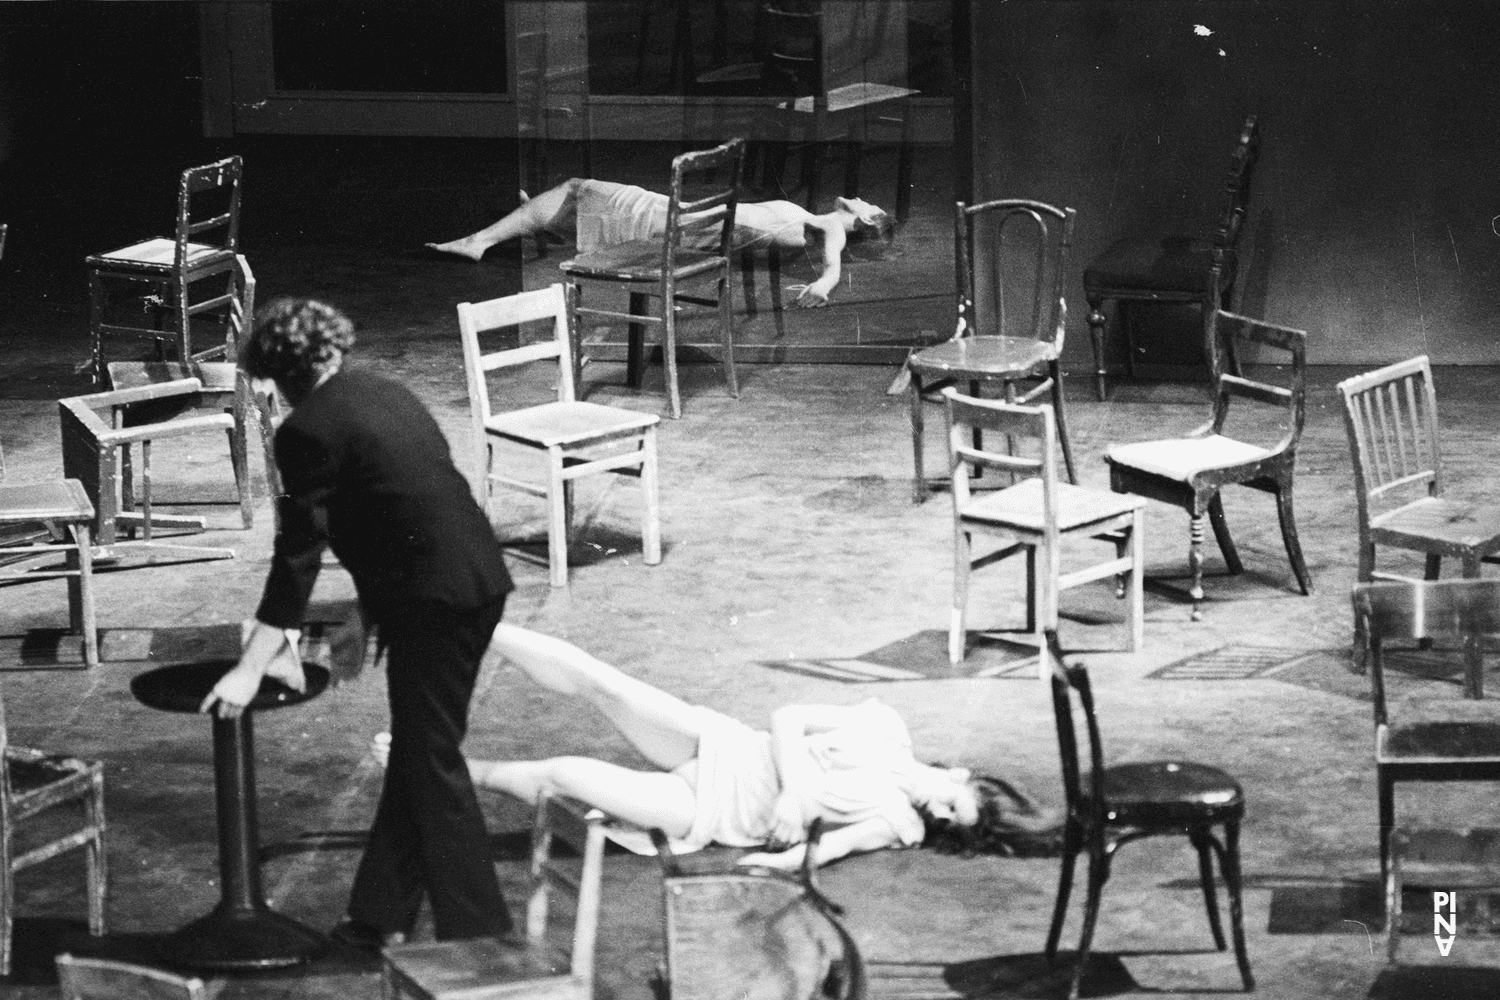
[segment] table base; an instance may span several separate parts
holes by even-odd
[[[216,910],[170,935],[162,946],[162,956],[175,964],[197,970],[230,972],[279,969],[298,965],[318,957],[328,946],[324,936],[275,911],[264,909]]]

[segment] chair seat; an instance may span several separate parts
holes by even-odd
[[[73,478],[37,483],[9,485],[0,484],[0,524],[26,523],[38,521],[52,521],[79,522],[93,520],[94,509],[81,482]]]
[[[1500,549],[1500,506],[1492,503],[1477,504],[1440,497],[1426,497],[1391,511],[1372,517],[1370,522],[1373,541],[1426,551],[1440,551],[1444,548],[1477,550],[1483,555]]]
[[[590,251],[563,262],[559,266],[562,271],[571,276],[604,280],[639,282],[656,282],[662,279],[662,242],[657,239],[631,241]],[[676,266],[673,271],[674,279],[681,280],[714,270],[725,263],[725,258],[717,253],[680,247],[675,254]]]
[[[12,789],[11,806],[14,821],[41,811],[56,803],[75,799],[89,790],[95,774],[102,770],[102,765],[96,762],[54,755],[24,747],[8,746],[5,753]]]
[[[204,393],[235,392],[238,366],[232,362],[196,362],[192,363],[174,362],[124,361],[107,363],[111,391],[138,388],[191,378],[199,378]]]
[[[1038,533],[1044,530],[1043,487],[1040,479],[1032,478],[970,502],[960,513],[961,519],[1029,532]],[[1080,487],[1059,481],[1056,485],[1057,523],[1059,531],[1069,531],[1128,513],[1144,505],[1146,499],[1127,493],[1117,493]]]
[[[1462,761],[1477,763],[1488,761],[1500,766],[1500,720],[1494,721],[1427,721],[1377,728],[1376,761],[1384,763],[1418,762],[1424,760]]]
[[[1210,241],[1181,235],[1163,237],[1135,237],[1123,239],[1109,247],[1084,270],[1083,278],[1086,291],[1092,294],[1102,292],[1139,292],[1142,298],[1162,297],[1195,300],[1207,294],[1213,245]],[[1235,258],[1231,250],[1225,254],[1221,283],[1226,288],[1233,281]]]
[[[1103,777],[1107,819],[1114,824],[1137,826],[1164,826],[1217,821],[1241,814],[1245,805],[1241,787],[1230,775],[1217,768],[1192,762],[1156,761],[1123,764],[1107,767]]]
[[[569,955],[559,949],[523,941],[478,938],[465,940],[398,945],[384,949],[384,957],[392,966],[419,988],[429,1000],[477,1000],[508,995],[513,990],[527,990],[522,996],[544,995],[538,980],[554,976],[563,979],[569,978]]]
[[[138,270],[164,276],[175,267],[176,243],[171,239],[158,237],[106,253],[90,256],[87,260],[88,266]],[[228,263],[234,259],[233,251],[220,246],[189,243],[186,264],[190,270],[221,262]]]
[[[971,336],[957,338],[924,349],[912,355],[907,363],[915,373],[959,377],[998,377],[1023,374],[1057,357],[1052,343],[1021,337],[995,336]]]
[[[1184,483],[1205,472],[1234,467],[1269,457],[1273,453],[1267,449],[1218,435],[1209,435],[1199,438],[1186,438],[1139,442],[1110,448],[1105,455],[1109,463]]]
[[[660,423],[657,415],[581,401],[562,402],[558,401],[491,416],[484,425],[488,433],[521,443],[537,447],[586,444],[595,440],[604,440],[642,430]]]

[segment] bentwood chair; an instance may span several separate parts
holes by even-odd
[[[163,515],[153,510],[152,442],[172,439],[214,430],[225,432],[236,483],[242,524],[248,529],[253,519],[244,421],[240,416],[251,408],[241,403],[228,412],[154,420],[202,405],[204,383],[196,377],[58,400],[65,475],[80,481],[95,511],[94,528],[95,542],[116,557],[126,551],[144,551],[150,564],[158,553],[189,560],[233,558],[234,549],[187,545],[180,542],[180,534],[205,531],[205,520],[200,516]],[[140,456],[127,482],[124,451],[135,443],[141,444]],[[249,385],[245,380],[236,380],[236,391],[244,393]],[[163,528],[179,533],[165,538],[156,537]]]
[[[181,976],[163,969],[99,958],[77,957],[64,953],[55,958],[61,1000],[210,1000],[210,990],[203,980],[195,976]]]
[[[1399,782],[1500,781],[1500,716],[1493,703],[1446,697],[1441,689],[1452,685],[1410,678],[1405,696],[1397,696],[1386,682],[1386,653],[1392,641],[1409,642],[1452,637],[1462,642],[1465,661],[1464,694],[1476,699],[1482,694],[1482,637],[1500,632],[1500,580],[1413,581],[1357,583],[1352,594],[1357,631],[1366,637],[1374,717],[1381,873],[1385,881],[1388,955],[1395,962],[1398,947],[1401,913],[1400,860],[1392,839],[1395,828],[1395,785]]]
[[[1425,577],[1437,580],[1444,556],[1459,560],[1464,578],[1479,578],[1482,564],[1500,562],[1500,505],[1453,498],[1444,494],[1436,397],[1429,359],[1424,354],[1338,383],[1353,461],[1359,532],[1358,581],[1402,578],[1375,570],[1377,545],[1425,553]],[[1355,667],[1362,663],[1364,646],[1357,632],[1355,646]]]
[[[1053,413],[1047,406],[1027,407],[963,396],[951,387],[942,391],[948,405],[954,512],[954,587],[949,639],[949,661],[956,664],[965,658],[965,625],[970,571],[1023,552],[1027,565],[1027,631],[1034,632],[1040,645],[1045,629],[1057,629],[1060,591],[1114,576],[1120,596],[1124,596],[1123,576],[1129,573],[1131,651],[1138,651],[1143,641],[1143,498],[1059,483],[1056,472],[1056,434]],[[1062,571],[1062,539],[1073,535],[1112,543],[1116,558],[1067,572]],[[975,499],[970,491],[971,468],[993,468],[1027,477],[1006,488]],[[1021,445],[1019,455],[983,451],[971,446],[972,434],[980,430],[1003,434]],[[972,552],[974,535],[998,537],[1005,545],[976,559]]]
[[[733,349],[733,315],[730,282],[731,245],[743,163],[744,139],[734,139],[714,149],[681,154],[673,160],[664,231],[660,238],[637,239],[581,253],[559,266],[576,291],[574,314],[628,323],[627,382],[638,388],[643,368],[645,324],[660,325],[671,416],[679,419],[682,410],[677,371],[677,329],[681,302],[717,308],[725,376],[731,396],[739,396]],[[629,313],[578,306],[584,282],[623,284],[629,288]],[[678,291],[680,284],[713,279],[717,290],[712,299]],[[649,313],[651,298],[656,298],[660,315]]]
[[[90,323],[95,385],[101,383],[105,374],[104,339],[111,336],[143,337],[155,342],[161,360],[169,343],[176,343],[180,362],[223,356],[220,344],[196,352],[193,347],[194,328],[208,322],[217,328],[228,325],[237,293],[236,257],[239,243],[239,215],[242,160],[236,156],[184,171],[180,177],[175,232],[172,237],[157,237],[87,258],[91,306]],[[142,326],[140,320],[123,318],[112,304],[111,289],[122,284],[133,291],[131,306],[153,314],[165,309],[173,315],[172,329]],[[206,293],[200,287],[210,281]]]
[[[1214,881],[1213,858],[1216,854],[1228,892],[1232,942],[1244,989],[1252,992],[1254,984],[1244,937],[1239,832],[1246,804],[1241,786],[1229,774],[1212,766],[1176,759],[1106,765],[1087,667],[1065,664],[1055,631],[1048,629],[1042,661],[1050,663],[1050,680],[1067,806],[1060,878],[1044,955],[1054,963],[1067,911],[1078,853],[1089,856],[1086,905],[1068,997],[1077,1000],[1086,969],[1104,888],[1117,850],[1132,841],[1154,836],[1186,836],[1197,853],[1201,887],[1216,948],[1226,950]],[[1081,715],[1086,727],[1089,772],[1083,772],[1074,716]]]
[[[102,763],[58,755],[8,743],[3,697],[0,697],[0,976],[9,975],[15,910],[15,877],[18,872],[80,847],[86,852],[89,931],[97,937],[105,932],[107,876],[105,849],[104,772]],[[61,822],[56,807],[75,806],[80,812],[79,818]]]
[[[1206,307],[1207,323],[1215,393],[1211,420],[1183,437],[1112,446],[1106,454],[1113,489],[1145,496],[1186,510],[1190,516],[1189,565],[1191,576],[1192,621],[1202,620],[1203,520],[1206,512],[1230,573],[1239,574],[1243,569],[1222,509],[1221,489],[1237,483],[1275,496],[1284,545],[1302,594],[1312,594],[1312,581],[1305,563],[1295,525],[1293,489],[1297,450],[1305,419],[1305,332]],[[1237,398],[1283,410],[1281,439],[1265,447],[1225,435],[1231,401]],[[1249,379],[1226,370],[1236,341],[1283,353],[1290,360],[1290,388]]]
[[[1069,482],[1078,483],[1067,428],[1061,361],[1067,315],[1064,281],[1076,212],[1030,200],[998,200],[972,206],[957,202],[955,216],[958,322],[952,339],[912,354],[907,361],[909,405],[914,457],[913,501],[923,502],[929,486],[924,473],[924,401],[947,385],[967,383],[969,395],[979,397],[982,383],[1000,383],[1006,402],[1026,405],[1045,396],[1051,399]],[[1009,225],[1022,229],[1012,233],[1010,245],[1005,242]],[[1018,395],[1017,383],[1033,383]]]
[[[661,561],[657,457],[657,415],[576,400],[577,374],[571,349],[571,288],[558,284],[546,288],[485,302],[458,304],[458,315],[469,392],[476,474],[475,493],[481,506],[487,508],[495,483],[508,486],[549,500],[549,577],[554,588],[567,585],[567,559],[571,528],[574,480],[606,471],[640,478],[644,498],[643,531],[644,562],[653,566]],[[558,361],[557,401],[507,411],[492,409],[487,375],[549,358]],[[544,340],[517,348],[487,352],[480,346],[480,334],[537,323],[550,325]],[[507,443],[544,456],[548,467],[545,484],[518,478],[502,470]]]
[[[525,937],[519,941],[489,938],[402,944],[383,949],[384,1000],[406,996],[421,1000],[496,1000],[521,997],[545,997],[549,1000],[593,1000],[594,957],[601,897],[605,814],[577,801],[544,793],[537,804],[533,835]],[[559,949],[547,940],[548,920],[556,894],[566,895],[573,903],[573,934],[570,950]],[[553,853],[558,840],[570,848],[580,864]]]
[[[1259,151],[1259,130],[1255,115],[1245,119],[1232,155],[1223,190],[1223,209],[1210,239],[1186,235],[1131,235],[1114,243],[1084,268],[1083,277],[1095,361],[1097,397],[1102,401],[1106,398],[1105,337],[1107,319],[1101,308],[1106,300],[1113,300],[1126,344],[1127,373],[1133,377],[1136,348],[1133,329],[1138,305],[1211,303],[1204,308],[1229,308],[1238,263],[1237,250],[1249,200],[1251,178]],[[1218,250],[1223,260],[1215,288],[1210,289],[1209,271],[1213,252]],[[1237,362],[1231,360],[1236,375],[1241,374]]]

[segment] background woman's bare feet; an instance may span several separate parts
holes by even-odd
[[[371,756],[379,765],[383,769],[388,767],[391,742],[391,734],[387,732],[382,732],[375,735],[371,744]]]
[[[434,251],[461,256],[476,262],[481,260],[488,246],[477,242],[467,237],[444,243],[427,242],[423,246]]]

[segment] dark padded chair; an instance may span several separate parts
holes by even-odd
[[[1060,882],[1045,951],[1048,962],[1054,962],[1067,911],[1077,854],[1086,851],[1089,861],[1086,907],[1068,1000],[1078,999],[1105,885],[1116,850],[1129,842],[1151,836],[1186,835],[1198,855],[1200,881],[1216,948],[1226,950],[1213,877],[1213,858],[1215,854],[1228,891],[1233,946],[1245,991],[1253,991],[1254,982],[1245,945],[1238,838],[1246,802],[1240,785],[1227,773],[1204,764],[1172,760],[1106,765],[1086,667],[1065,665],[1055,630],[1047,630],[1045,659],[1051,660],[1051,686],[1067,804]],[[1089,773],[1083,774],[1074,722],[1075,696],[1087,729]],[[1222,841],[1215,832],[1223,827]]]
[[[1106,317],[1101,308],[1106,300],[1116,301],[1120,326],[1126,337],[1127,374],[1134,375],[1133,306],[1138,303],[1202,303],[1209,294],[1209,273],[1212,250],[1222,250],[1223,267],[1216,293],[1219,307],[1228,309],[1237,269],[1237,248],[1249,199],[1251,177],[1258,154],[1259,132],[1255,115],[1247,117],[1238,139],[1224,186],[1224,209],[1210,239],[1184,235],[1133,235],[1117,241],[1084,268],[1083,279],[1095,360],[1097,398],[1106,399],[1106,372],[1104,358]]]
[[[1375,760],[1378,790],[1379,845],[1381,869],[1385,884],[1389,960],[1396,961],[1401,914],[1400,852],[1394,850],[1396,782],[1500,781],[1500,725],[1491,706],[1455,697],[1427,696],[1415,678],[1410,686],[1418,689],[1416,694],[1388,700],[1383,651],[1390,640],[1414,643],[1435,638],[1460,638],[1465,660],[1465,693],[1477,696],[1482,690],[1482,637],[1500,632],[1500,579],[1437,581],[1387,581],[1356,584],[1352,596],[1358,633],[1366,636],[1375,728]],[[1431,884],[1447,887],[1456,883],[1441,879]]]

